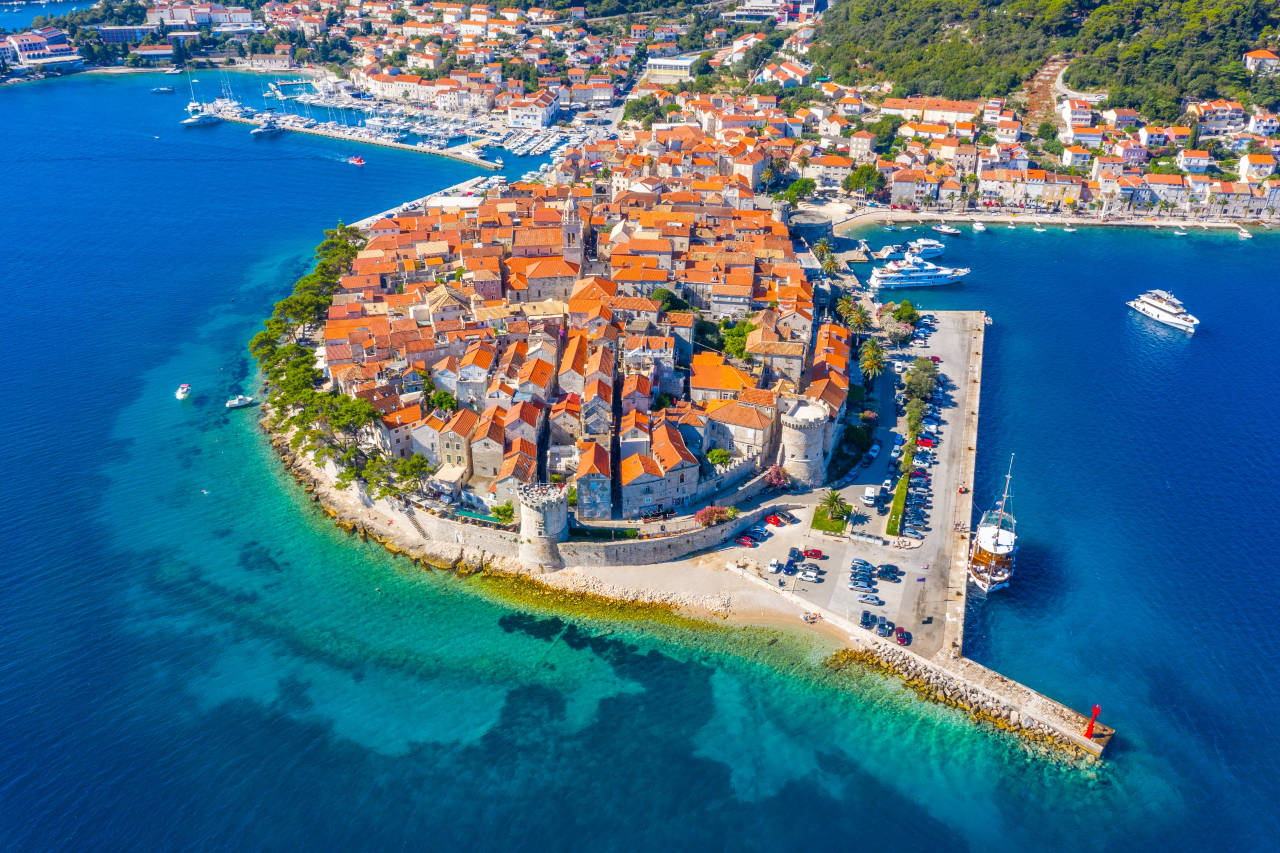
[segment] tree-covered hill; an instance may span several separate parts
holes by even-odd
[[[1275,0],[1111,0],[1094,10],[1075,37],[1076,58],[1066,77],[1073,88],[1107,88],[1113,102],[1123,102],[1155,117],[1173,118],[1181,112],[1179,97],[1229,96],[1269,106],[1280,103],[1280,75],[1249,76],[1240,56],[1263,41],[1275,44],[1280,33],[1280,3]]]
[[[833,79],[849,82],[886,78],[895,82],[895,94],[922,93],[960,99],[1011,93],[1054,53],[1076,53],[1066,80],[1075,89],[1108,89],[1114,102],[1137,107],[1150,116],[1170,119],[1181,113],[1179,96],[1229,96],[1273,107],[1280,104],[1280,75],[1256,77],[1246,74],[1240,55],[1259,44],[1280,44],[1280,3],[1275,0],[838,0],[828,12],[812,56]]]

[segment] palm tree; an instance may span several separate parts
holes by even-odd
[[[822,237],[814,244],[812,249],[814,256],[821,260],[828,256],[832,253],[832,243],[828,238]]]
[[[876,339],[870,338],[862,345],[859,364],[865,383],[870,384],[882,374],[886,365],[886,360],[884,350]]]
[[[869,312],[865,306],[859,303],[854,305],[851,312],[845,319],[849,327],[855,334],[860,344],[862,334],[871,326],[871,317]]]
[[[834,520],[838,519],[845,518],[852,507],[836,490],[832,489],[825,494],[819,506],[825,511],[829,518]]]

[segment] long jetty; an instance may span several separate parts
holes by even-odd
[[[442,197],[455,196],[475,191],[487,179],[476,177],[428,194],[419,198],[400,204],[351,224],[361,230],[367,230],[375,223],[383,219],[407,214],[415,209],[425,209],[431,200]]]
[[[367,144],[448,158],[493,171],[501,170],[501,165],[469,152],[471,146],[466,144],[446,149],[426,148],[390,140],[373,139],[328,128],[307,128],[284,124],[276,124],[283,130],[363,144]],[[216,114],[224,120],[254,126],[261,126],[263,122],[256,118],[224,113]]]

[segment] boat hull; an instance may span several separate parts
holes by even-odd
[[[1184,331],[1188,334],[1194,334],[1197,326],[1174,318],[1162,316],[1139,301],[1133,300],[1126,303],[1131,309],[1147,318],[1166,326]]]

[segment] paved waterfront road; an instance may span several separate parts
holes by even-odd
[[[958,487],[971,487],[969,470],[959,473],[964,454],[962,430],[971,391],[979,387],[969,381],[975,315],[968,312],[936,312],[936,330],[924,346],[909,346],[892,355],[900,361],[935,355],[941,359],[940,374],[944,379],[944,401],[941,411],[942,428],[937,463],[928,469],[933,483],[933,504],[929,513],[929,530],[922,545],[910,549],[876,545],[825,535],[811,529],[812,508],[826,491],[820,490],[795,498],[806,507],[796,511],[802,523],[771,530],[774,534],[757,548],[727,547],[731,557],[747,557],[766,567],[771,558],[786,559],[789,547],[820,548],[828,558],[816,562],[825,571],[821,583],[809,583],[781,575],[767,575],[775,585],[781,579],[803,599],[857,622],[863,608],[885,616],[913,633],[913,651],[931,657],[941,646],[948,572],[951,556],[953,522],[970,523],[971,518],[955,519]],[[840,491],[854,509],[854,531],[884,536],[887,517],[863,506],[860,499],[867,484],[879,486],[888,475],[888,456],[892,445],[889,426],[882,426],[875,435],[883,443],[880,457],[868,468],[858,468],[854,482]],[[889,563],[906,571],[901,583],[877,582],[877,595],[886,602],[882,607],[869,607],[857,601],[857,592],[847,589],[851,563],[856,556],[878,565]],[[892,422],[894,373],[889,369],[882,377],[877,391],[885,421]],[[906,435],[905,417],[895,424],[896,432]]]

